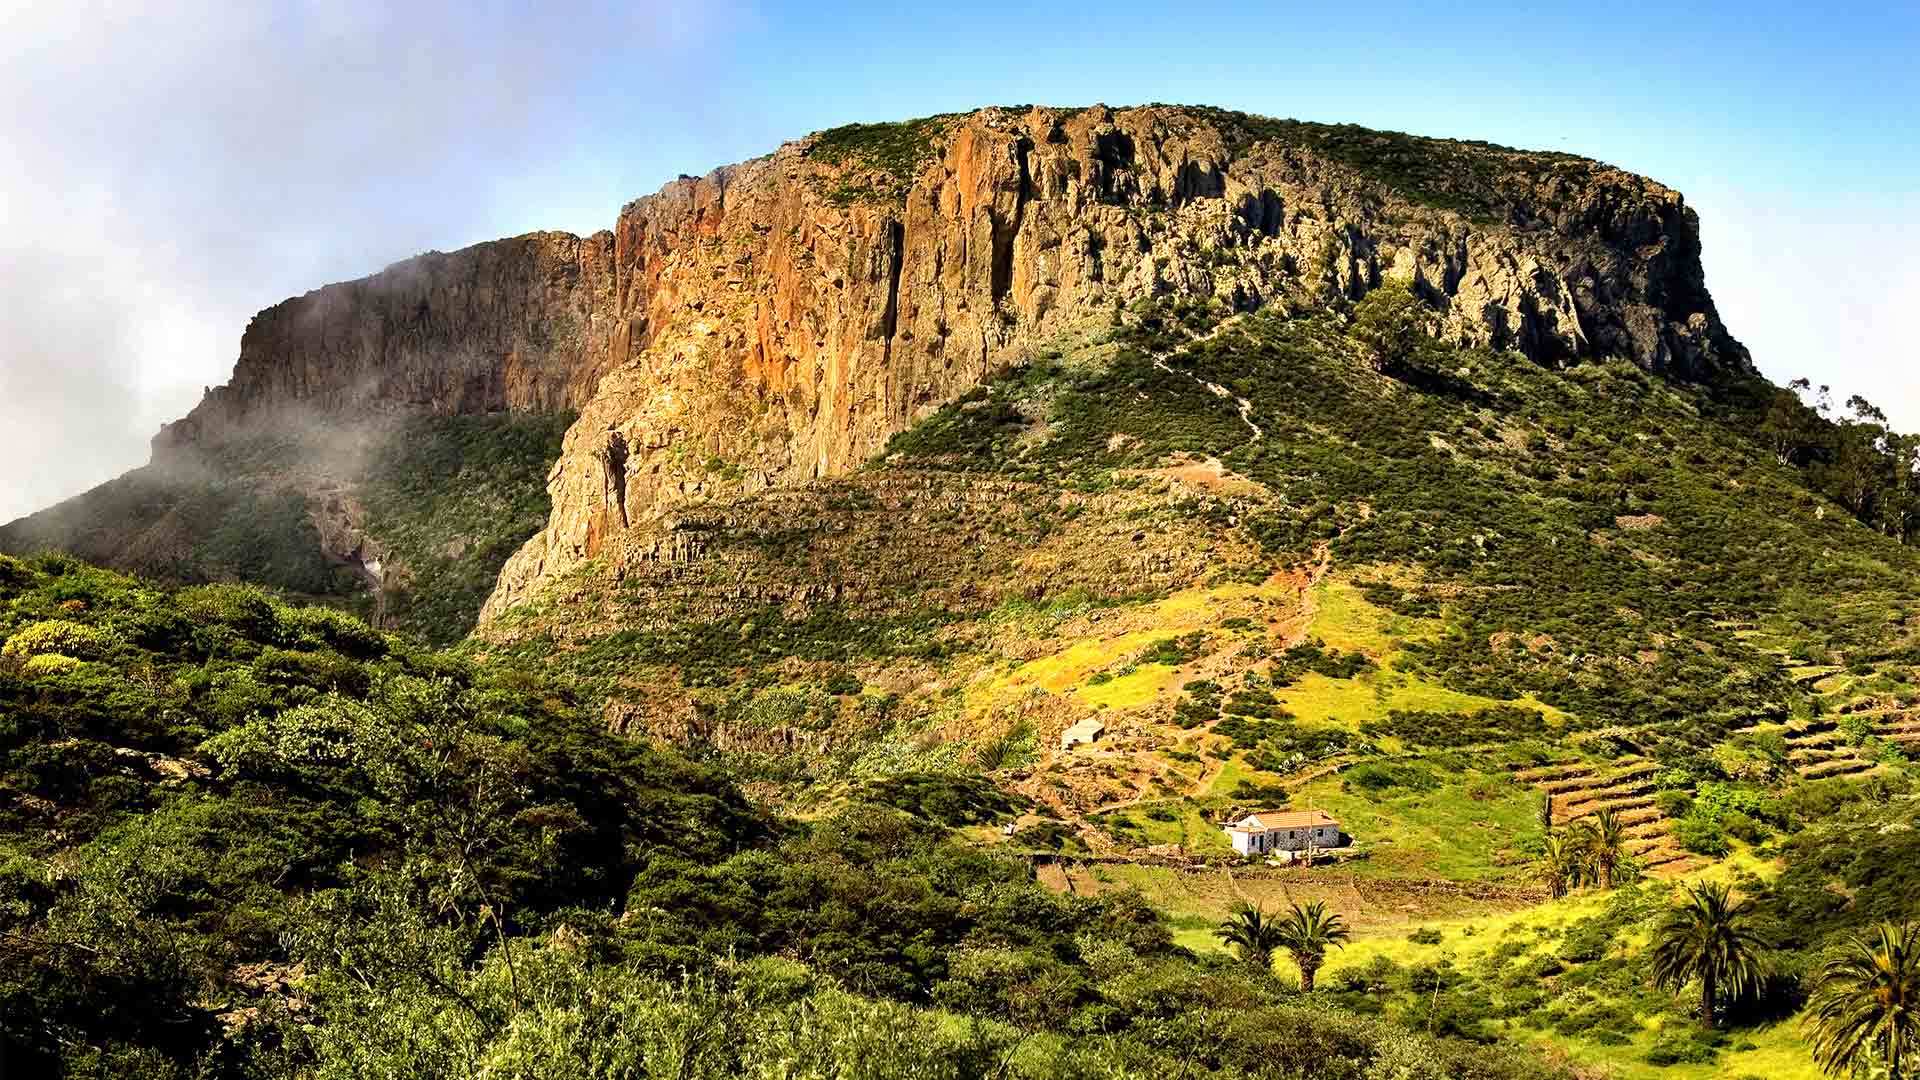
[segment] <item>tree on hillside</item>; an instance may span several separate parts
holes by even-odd
[[[1885,443],[1894,460],[1892,485],[1883,498],[1880,520],[1881,531],[1905,544],[1912,541],[1915,531],[1920,528],[1920,435],[1889,433]]]
[[[1279,923],[1282,944],[1293,956],[1300,970],[1302,991],[1313,992],[1316,972],[1323,965],[1328,948],[1341,948],[1351,937],[1340,915],[1327,911],[1324,902],[1315,900],[1303,905],[1294,902],[1285,918]]]
[[[1729,886],[1710,882],[1684,886],[1684,901],[1671,910],[1656,929],[1651,956],[1654,983],[1659,988],[1676,992],[1697,979],[1701,989],[1701,1021],[1708,1029],[1716,1026],[1715,1010],[1721,991],[1737,996],[1756,990],[1764,972],[1769,946],[1750,928],[1755,905],[1750,898],[1734,898]]]
[[[1374,367],[1383,373],[1395,371],[1405,366],[1429,342],[1428,325],[1431,313],[1424,301],[1414,292],[1413,282],[1406,278],[1390,278],[1368,293],[1356,306],[1350,336],[1367,349]]]
[[[1586,875],[1587,847],[1584,830],[1573,829],[1557,833],[1550,833],[1544,838],[1540,874],[1552,897],[1560,898],[1583,883]]]
[[[1804,402],[1801,395],[1811,389],[1809,380],[1801,378],[1790,382],[1787,388],[1775,388],[1767,413],[1759,427],[1760,435],[1780,465],[1801,465],[1821,447],[1825,423],[1820,414]]]
[[[1273,953],[1283,945],[1281,924],[1269,918],[1263,909],[1243,901],[1234,907],[1228,918],[1214,933],[1225,944],[1233,948],[1243,961],[1263,971],[1270,970]]]
[[[1594,882],[1603,889],[1612,888],[1616,871],[1625,855],[1625,840],[1624,829],[1616,813],[1611,808],[1603,808],[1595,816],[1591,832],[1587,838],[1587,862]]]
[[[1870,935],[1855,935],[1839,954],[1822,966],[1814,981],[1804,1023],[1818,1064],[1830,1075],[1860,1074],[1884,1075],[1891,1080],[1906,1080],[1920,1074],[1920,927],[1912,923],[1882,923]]]

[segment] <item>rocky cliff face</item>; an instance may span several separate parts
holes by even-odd
[[[1340,310],[1389,278],[1411,278],[1450,340],[1520,351],[1545,364],[1623,355],[1649,370],[1691,380],[1750,370],[1745,352],[1722,328],[1700,277],[1697,222],[1676,191],[1589,160],[1157,105],[1133,109],[996,109],[905,124],[846,127],[788,144],[767,157],[676,182],[623,208],[613,230],[585,238],[547,232],[411,260],[362,281],[328,287],[263,312],[247,330],[233,380],[155,440],[156,459],[187,457],[287,414],[580,410],[547,482],[554,506],[547,527],[508,562],[486,612],[496,615],[609,547],[610,540],[687,502],[847,472],[933,408],[1039,351],[1100,337],[1127,306],[1155,298],[1233,309]]]
[[[1625,355],[1648,369],[1694,379],[1747,368],[1746,353],[1722,328],[1700,279],[1696,219],[1675,191],[1587,160],[1285,124],[1202,110],[1153,107],[1127,110],[994,110],[913,125],[828,132],[755,161],[677,183],[624,209],[613,237],[613,354],[549,481],[555,507],[549,527],[508,564],[488,611],[495,614],[602,550],[607,537],[688,498],[839,473],[872,456],[891,435],[988,375],[1048,345],[1107,327],[1116,309],[1153,296],[1212,300],[1233,308],[1341,306],[1394,275],[1410,277],[1440,313],[1446,336],[1559,363],[1590,355]]]
[[[156,459],[223,443],[294,416],[301,420],[372,413],[554,412],[578,408],[589,395],[608,350],[600,322],[611,301],[610,232],[585,238],[551,231],[481,244],[455,253],[427,253],[359,281],[327,286],[258,313],[243,334],[239,359],[229,384],[213,389],[186,418],[164,427],[153,443]]]

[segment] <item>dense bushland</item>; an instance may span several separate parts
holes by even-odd
[[[387,625],[437,645],[452,644],[468,634],[508,557],[546,524],[550,508],[545,481],[573,415],[502,415],[421,418],[372,448],[363,470],[362,493],[371,533],[404,572],[389,590]]]
[[[291,607],[249,586],[157,587],[60,557],[0,561],[0,1038],[8,1067],[30,1075],[185,1077],[787,1075],[1083,1076],[1268,1075],[1277,1061],[1292,1075],[1521,1077],[1540,1071],[1528,1057],[1448,1044],[1361,1019],[1331,1025],[1268,974],[1176,948],[1167,921],[1132,892],[1081,898],[1040,888],[1025,861],[955,843],[949,825],[1002,818],[1018,806],[986,785],[911,774],[876,783],[817,822],[773,821],[753,811],[728,779],[670,753],[609,734],[557,689],[508,669],[474,668],[328,609]]]

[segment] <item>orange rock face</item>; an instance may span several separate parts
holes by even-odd
[[[1611,354],[1687,379],[1747,368],[1746,354],[1721,326],[1700,279],[1696,220],[1675,191],[1585,159],[1282,124],[1206,109],[990,110],[874,132],[870,145],[834,132],[791,143],[766,157],[677,182],[622,209],[613,231],[586,238],[542,233],[406,262],[364,281],[329,287],[261,313],[247,331],[233,381],[156,439],[156,454],[212,440],[282,409],[580,410],[549,480],[551,521],[507,566],[486,612],[497,614],[609,546],[608,539],[690,500],[845,472],[879,452],[891,436],[989,376],[1043,349],[1099,336],[1124,306],[1152,297],[1211,299],[1233,310],[1341,307],[1393,275],[1412,278],[1453,341],[1520,350],[1548,364]]]

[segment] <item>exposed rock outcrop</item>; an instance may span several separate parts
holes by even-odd
[[[1241,311],[1278,303],[1294,310],[1346,303],[1397,273],[1411,277],[1440,311],[1447,336],[1560,363],[1591,355],[1625,355],[1650,370],[1696,379],[1747,368],[1746,353],[1722,329],[1699,277],[1697,221],[1676,192],[1615,169],[1578,159],[1392,137],[1379,154],[1461,155],[1463,180],[1394,184],[1354,147],[1316,148],[1313,130],[1202,110],[1156,107],[1126,110],[991,110],[913,127],[825,134],[701,179],[684,179],[624,209],[614,233],[613,354],[551,477],[552,523],[508,564],[488,611],[495,614],[604,548],[606,537],[688,498],[839,473],[868,458],[916,418],[1047,343],[1108,325],[1116,307],[1154,296],[1215,298]],[[890,198],[888,178],[905,174],[904,195]],[[863,169],[859,136],[875,144]],[[918,138],[919,158],[899,166]]]
[[[164,427],[154,441],[155,459],[221,442],[291,417],[304,424],[317,417],[373,412],[484,413],[504,410],[550,412],[577,408],[587,400],[608,350],[604,320],[611,303],[610,232],[584,238],[547,231],[483,244],[456,252],[423,254],[359,281],[329,285],[256,314],[242,337],[240,354],[230,383],[212,390],[186,418]]]
[[[994,373],[1053,345],[1101,335],[1124,307],[1152,297],[1209,301],[1233,310],[1344,308],[1390,277],[1411,278],[1451,340],[1518,351],[1548,365],[1616,355],[1675,378],[1704,379],[1751,370],[1745,351],[1723,329],[1701,278],[1697,221],[1676,191],[1584,158],[1255,118],[1216,110],[1154,106],[1134,109],[993,109],[913,123],[836,129],[789,144],[765,157],[676,182],[623,208],[613,229],[585,238],[545,232],[406,261],[365,280],[329,286],[262,312],[247,329],[232,381],[155,438],[155,460],[198,461],[206,450],[291,416],[579,410],[548,481],[553,507],[547,527],[507,563],[486,612],[496,615],[587,560],[630,548],[609,542],[690,501],[842,473],[877,453],[891,436]]]

